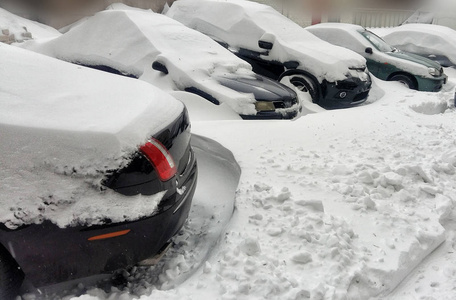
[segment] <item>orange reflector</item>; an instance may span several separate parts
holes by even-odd
[[[91,237],[87,240],[92,241],[105,239],[112,238],[125,235],[129,233],[131,231],[129,228],[128,230],[124,230],[110,233],[96,236]]]

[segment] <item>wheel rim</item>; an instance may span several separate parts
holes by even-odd
[[[410,87],[409,83],[404,80],[398,80],[398,82],[405,86],[405,87],[410,88]]]

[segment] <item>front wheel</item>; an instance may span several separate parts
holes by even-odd
[[[318,103],[320,99],[319,98],[318,86],[317,85],[313,79],[312,79],[308,76],[301,74],[294,74],[286,76],[285,76],[279,81],[282,83],[289,86],[296,87],[299,91],[304,92],[308,92],[311,98],[313,103]]]
[[[398,74],[393,76],[388,80],[393,81],[397,81],[408,88],[416,90],[417,88],[417,86],[414,81],[412,77],[408,75],[402,74]]]

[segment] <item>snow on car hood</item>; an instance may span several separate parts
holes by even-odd
[[[11,42],[21,42],[25,40],[31,39],[42,38],[47,38],[59,36],[60,34],[57,30],[49,26],[20,17],[9,12],[2,8],[0,8],[0,37],[3,30],[3,35],[8,35],[12,37]]]
[[[388,43],[402,50],[410,52],[428,55],[432,54],[445,56],[454,64],[456,64],[456,31],[447,27],[443,26],[428,24],[407,24],[397,27],[383,29],[379,32]]]
[[[109,190],[102,191],[100,184],[105,170],[114,169],[128,162],[128,157],[151,136],[157,133],[181,114],[183,105],[167,94],[143,82],[108,74],[63,62],[12,46],[0,44],[0,58],[2,66],[0,70],[0,144],[0,201],[2,205],[0,212],[0,221],[11,228],[30,223],[38,223],[47,219],[62,227],[77,224],[96,224],[107,217],[114,221],[132,220],[152,213],[163,194],[150,197],[126,197]]]
[[[321,81],[325,79],[331,82],[346,79],[346,74],[349,73],[349,68],[362,68],[366,66],[366,60],[359,55],[346,49],[332,45],[317,38],[298,25],[268,6],[247,1],[237,0],[229,1],[207,0],[180,0],[173,3],[173,4],[166,14],[182,23],[234,48],[243,48],[260,52],[265,52],[257,45],[260,39],[274,44],[268,55],[261,55],[264,60],[285,62],[292,61],[299,61],[301,66],[297,67],[313,74]]]
[[[252,75],[251,66],[231,53],[208,37],[185,26],[165,16],[148,11],[124,9],[125,6],[115,6],[106,11],[98,13],[70,30],[58,38],[45,41],[33,41],[23,44],[25,48],[68,61],[88,65],[106,65],[122,72],[133,75],[166,90],[183,90],[188,87],[195,87],[230,105],[238,114],[256,114],[253,95],[240,93],[221,85],[211,77],[215,75],[230,74]],[[158,61],[164,64],[169,71],[168,76],[151,68],[153,61]]]

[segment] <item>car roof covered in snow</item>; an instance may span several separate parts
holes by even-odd
[[[2,207],[0,211],[0,222],[12,228],[23,224],[39,222],[46,218],[61,226],[77,223],[95,223],[105,217],[120,221],[141,216],[144,212],[134,212],[123,207],[121,196],[113,192],[107,196],[100,193],[100,182],[105,171],[115,169],[127,162],[131,154],[150,137],[166,127],[182,113],[183,105],[171,96],[144,82],[113,75],[63,62],[46,56],[12,46],[0,44],[0,133],[0,185],[2,189],[0,196]],[[44,201],[56,202],[52,209],[46,211]],[[112,206],[111,212],[105,208]],[[23,212],[18,215],[17,208]],[[151,200],[152,211],[155,208]]]
[[[265,52],[258,45],[259,40],[270,42],[274,44],[268,55],[262,55],[263,59],[283,62],[292,61],[298,61],[302,63],[299,67],[315,75],[320,80],[334,81],[346,78],[345,74],[348,72],[348,68],[357,68],[365,66],[365,59],[352,51],[332,45],[314,36],[301,27],[272,8],[268,6],[248,1],[236,0],[225,1],[211,0],[180,0],[173,3],[173,4],[166,14],[192,28],[204,33],[218,41],[223,42],[234,48],[243,48],[259,52]]]

